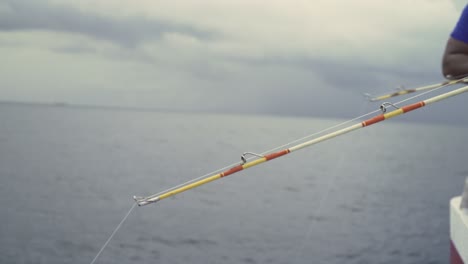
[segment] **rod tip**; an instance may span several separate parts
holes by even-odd
[[[137,196],[133,196],[134,201],[136,202],[138,206],[142,206],[157,202],[158,201],[161,199],[158,197],[150,198]]]

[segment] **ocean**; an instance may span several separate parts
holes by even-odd
[[[468,175],[468,128],[464,126],[401,122],[396,118],[316,145],[150,205],[135,208],[99,257],[95,263],[246,263],[288,263],[360,263],[449,263],[449,199],[461,194],[463,181]],[[0,201],[2,222],[0,226],[0,263],[90,263],[133,204],[132,195],[150,195],[240,161],[240,155],[247,151],[261,153],[342,122],[343,120],[308,118],[194,113],[178,113],[78,107],[0,104]]]

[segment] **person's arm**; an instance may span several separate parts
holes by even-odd
[[[450,37],[447,43],[442,62],[442,71],[444,76],[449,79],[455,79],[464,77],[468,75],[468,44],[464,42],[458,40],[452,37]]]

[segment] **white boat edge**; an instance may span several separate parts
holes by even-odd
[[[451,246],[451,264],[468,264],[468,208],[461,209],[462,196],[458,196],[451,199],[450,204],[450,237],[452,245]],[[468,197],[468,193],[464,193],[465,197]]]

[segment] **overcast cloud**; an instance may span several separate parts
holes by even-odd
[[[199,38],[207,38],[211,34],[196,29],[189,25],[185,25],[174,22],[159,20],[155,18],[150,19],[144,16],[136,16],[118,17],[109,15],[83,11],[66,5],[55,5],[42,1],[20,0],[6,0],[3,6],[2,16],[0,16],[0,30],[5,31],[50,31],[73,34],[78,34],[99,40],[106,40],[125,47],[132,48],[147,41],[155,40],[159,39],[162,35],[168,32],[177,32]]]
[[[194,1],[164,0],[160,1],[70,0],[0,0],[0,55],[3,62],[0,66],[0,100],[54,102],[163,108],[178,110],[201,110],[292,115],[331,116],[354,116],[368,109],[375,109],[379,105],[370,105],[364,100],[363,93],[379,94],[393,89],[400,84],[415,87],[442,81],[440,62],[445,43],[460,13],[451,1],[441,0],[306,0],[281,1],[253,0],[220,1],[200,0]],[[438,109],[440,117],[459,108],[446,104]],[[463,100],[454,100],[455,104],[463,105]]]

